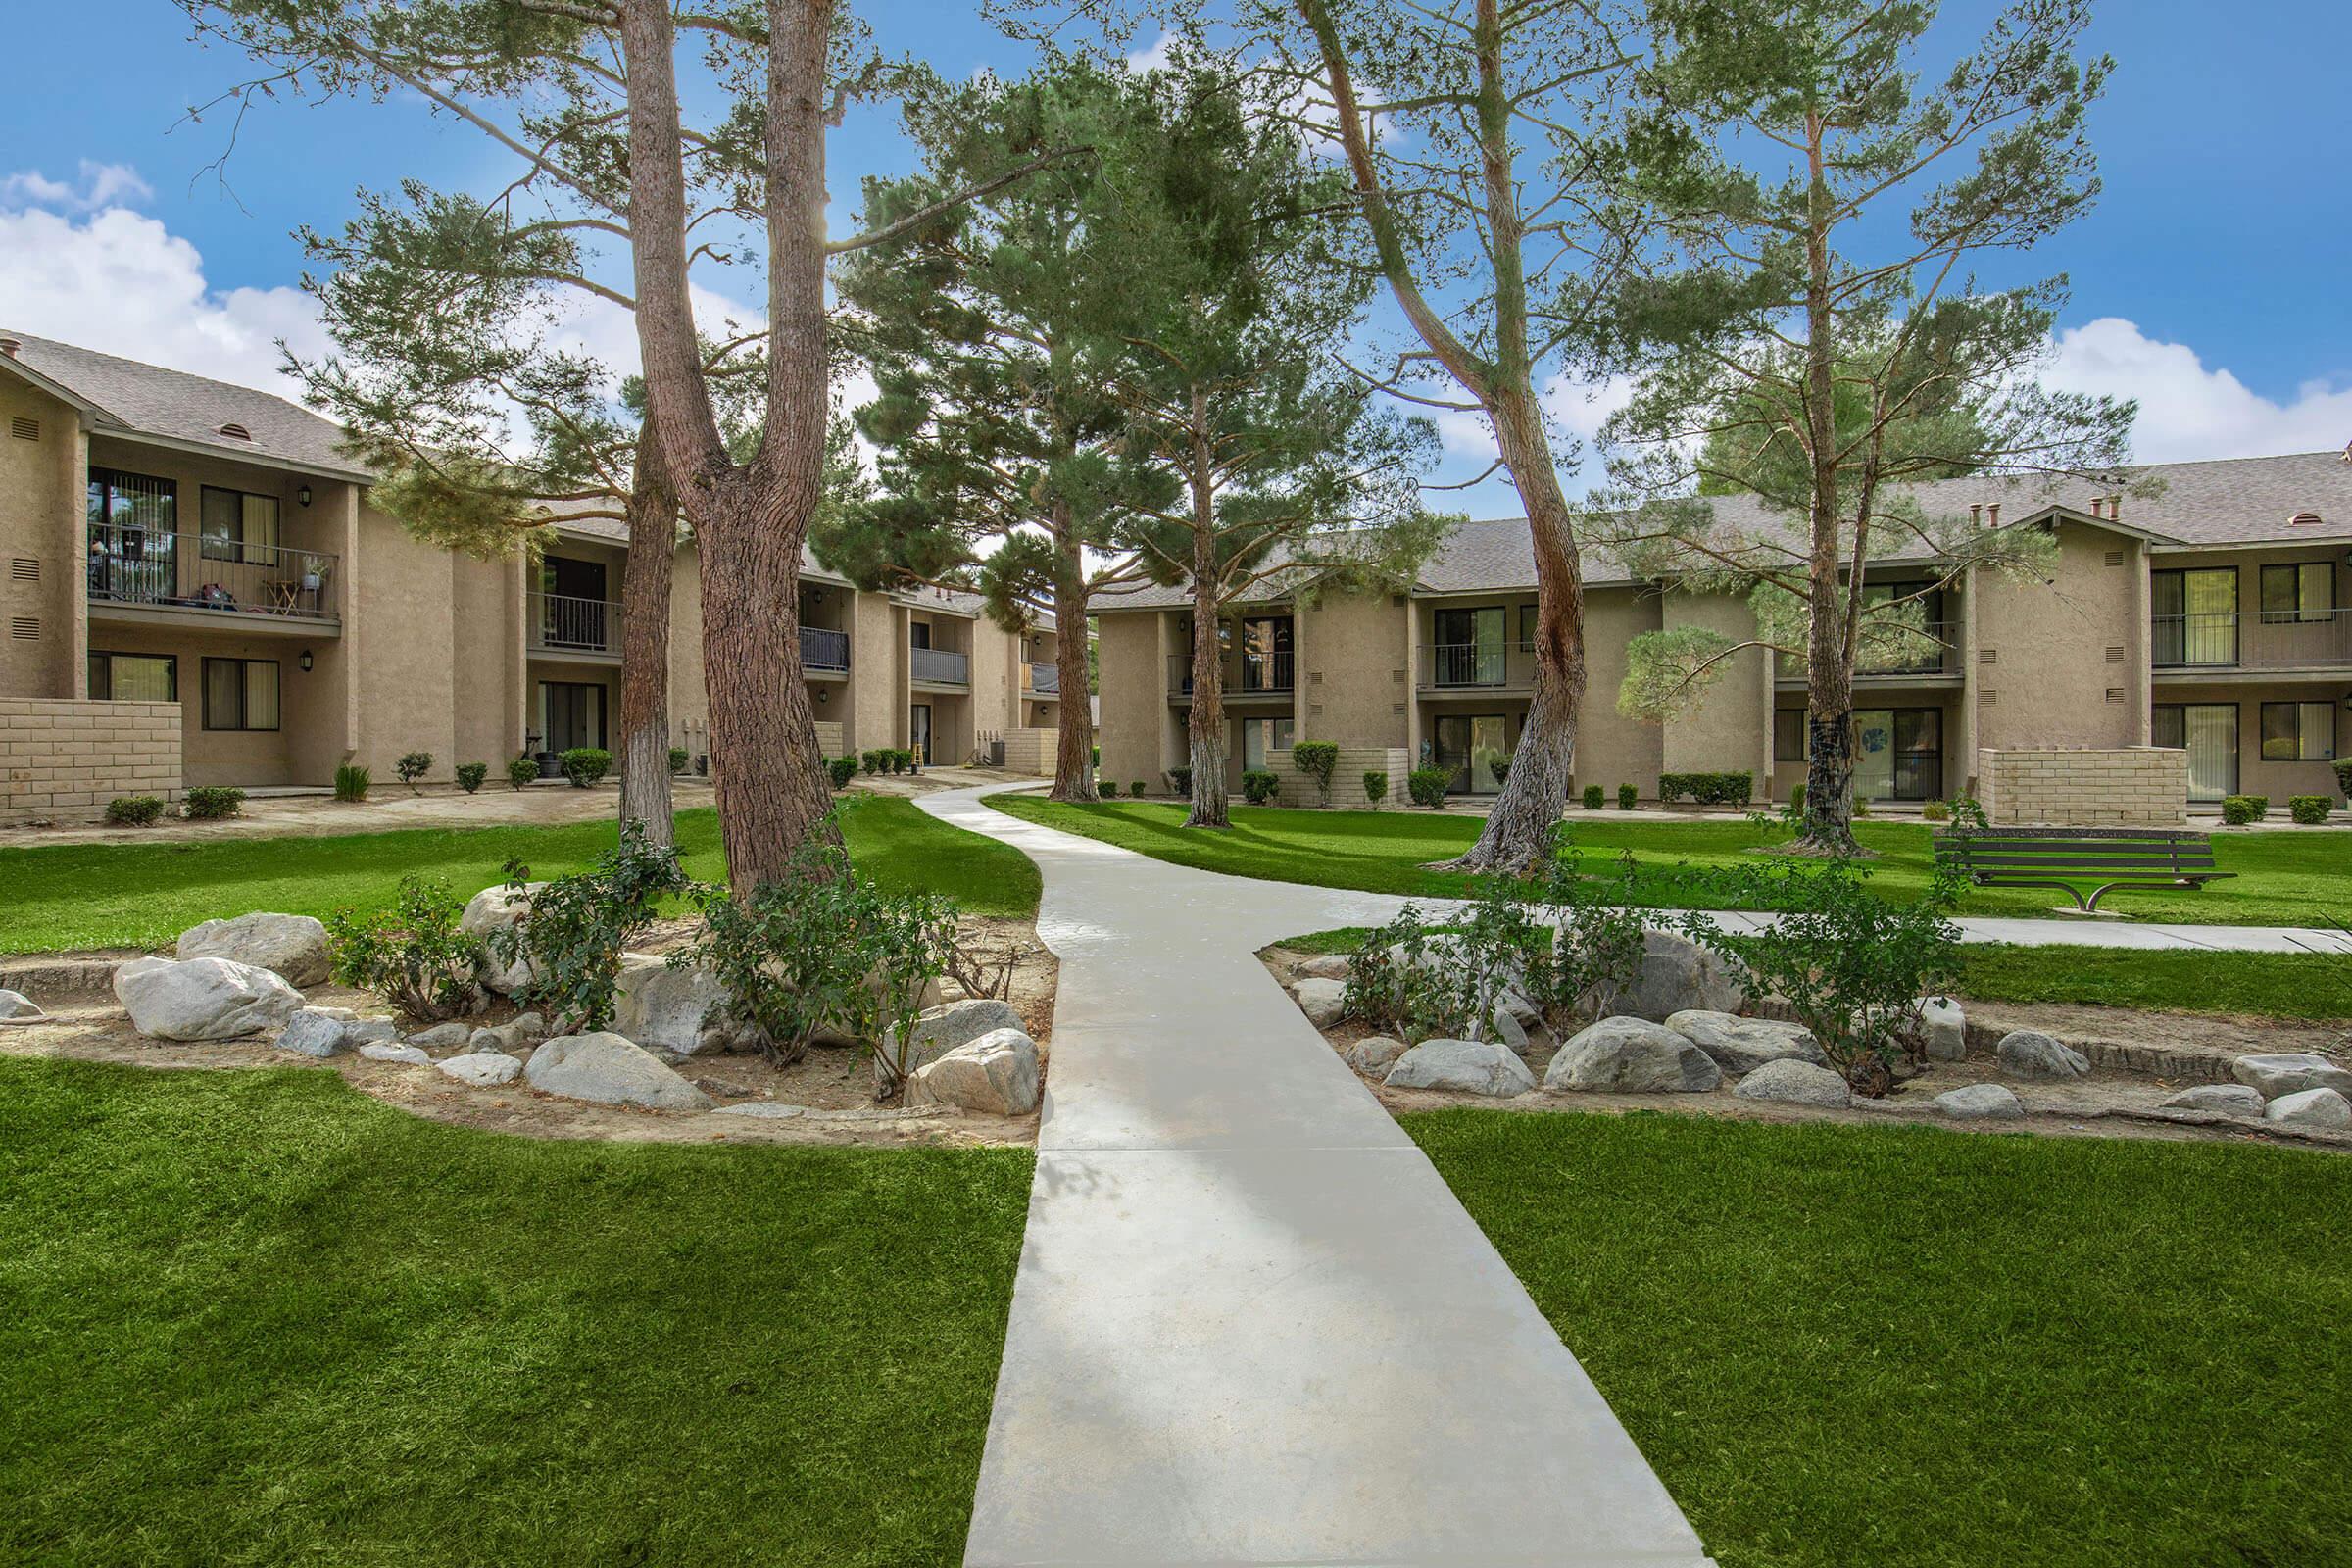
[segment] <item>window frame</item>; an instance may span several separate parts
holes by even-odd
[[[1809,762],[1809,733],[1808,710],[1804,709],[1776,708],[1774,711],[1774,762]],[[1781,729],[1784,721],[1790,718],[1794,719],[1795,751],[1792,756],[1783,750]]]
[[[225,486],[200,484],[198,519],[199,558],[205,561],[274,567],[280,564],[284,550],[282,498],[267,492],[248,492]],[[219,542],[207,531],[207,502],[215,494],[230,498],[235,504],[235,534]],[[246,503],[266,500],[273,510],[275,542],[256,545],[246,537]]]
[[[282,729],[283,683],[281,661],[232,657],[203,656],[200,670],[201,726],[206,731],[228,733],[276,733]],[[238,666],[235,723],[217,722],[211,669],[215,664]],[[252,668],[265,664],[271,668],[273,720],[269,726],[250,723],[252,704]]]
[[[2336,613],[2334,568],[2332,560],[2261,564],[2258,573],[2257,599],[2260,623],[2266,625],[2307,624],[2328,621]],[[2290,573],[2292,608],[2273,610],[2270,601],[2270,588],[2275,573]],[[2306,603],[2302,592],[2307,573],[2317,570],[2325,593],[2325,601],[2315,607]]]
[[[94,701],[179,701],[177,686],[177,669],[178,656],[172,654],[139,653],[93,648],[86,653],[85,679],[90,689],[87,696]],[[165,665],[170,696],[164,699],[136,698],[118,699],[113,696],[114,682],[113,661],[119,659],[149,660],[159,661]],[[95,679],[101,661],[105,662],[107,691],[103,695],[94,689],[98,683]]]
[[[2334,703],[2328,700],[2291,699],[2260,702],[2258,716],[2258,759],[2267,762],[2333,761],[2336,756]],[[2291,755],[2274,754],[2270,720],[2274,710],[2289,710],[2294,717]],[[2306,722],[2315,709],[2324,715],[2320,744],[2324,750],[2316,754],[2311,751],[2312,735]]]

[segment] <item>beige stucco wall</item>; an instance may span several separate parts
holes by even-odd
[[[709,706],[705,672],[699,557],[691,542],[681,544],[673,560],[668,705],[672,744],[700,757],[709,753]],[[829,711],[817,715],[840,730],[843,714]],[[837,750],[827,750],[826,756],[840,755]]]
[[[1763,782],[1772,770],[1770,720],[1774,702],[1774,675],[1772,655],[1760,648],[1745,648],[1724,662],[1717,678],[1690,710],[1660,728],[1661,772],[1751,771]],[[1663,628],[1699,627],[1737,644],[1755,636],[1754,613],[1743,600],[1727,596],[1667,593],[1659,602]]]
[[[524,567],[520,560],[487,561],[452,553],[449,565],[452,612],[451,662],[453,670],[450,756],[436,759],[435,777],[463,762],[487,762],[495,777],[521,749],[525,726],[522,651]]]
[[[1302,705],[1298,715],[1298,738],[1336,741],[1344,747],[1400,749],[1407,745],[1412,689],[1408,609],[1388,596],[1330,595],[1301,606],[1294,612],[1295,675]]]
[[[1104,775],[1124,782],[1139,777],[1156,780],[1178,758],[1163,748],[1173,731],[1166,690],[1166,655],[1172,634],[1168,618],[1157,612],[1103,612],[1098,620],[1101,724],[1098,736]]]
[[[0,628],[0,697],[73,697],[81,689],[82,647],[78,627],[85,512],[81,430],[73,408],[0,373],[0,597],[6,608]],[[14,434],[15,419],[32,420],[38,434],[29,439]]]
[[[415,540],[391,517],[363,503],[359,513],[357,564],[347,579],[351,592],[347,616],[355,664],[361,734],[354,760],[380,781],[394,778],[397,759],[412,751],[429,752],[434,759],[426,780],[447,781],[456,761],[486,759],[457,758],[455,714],[459,699],[458,675],[450,656],[457,643],[451,552]]]
[[[182,773],[180,704],[169,703],[106,702],[57,699],[0,698],[0,823],[19,824],[34,820],[74,821],[99,819],[108,801],[122,795],[152,795],[177,801]]]
[[[852,636],[851,668],[847,685],[846,745],[852,753],[897,746],[904,731],[906,701],[906,612],[881,594],[858,593],[849,609],[849,627]]]
[[[2148,647],[2140,614],[2147,562],[2137,542],[2087,525],[2064,524],[2058,530],[2059,557],[2050,583],[2024,581],[1997,574],[1978,573],[1971,584],[1973,644],[1968,648],[1975,694],[1975,741],[1981,751],[2069,746],[2098,749],[2137,745],[2146,735],[2142,698]]]
[[[1586,596],[1588,687],[1582,708],[1572,776],[1574,789],[1599,782],[1613,799],[1618,784],[1634,783],[1643,798],[1653,798],[1665,756],[1662,726],[1624,716],[1617,710],[1618,694],[1629,666],[1628,644],[1639,633],[1662,629],[1662,602],[1655,591],[1623,587],[1592,589]]]
[[[1983,749],[1976,764],[1983,806],[1990,822],[2001,825],[2174,827],[2185,823],[2186,753],[2175,750],[2136,747],[2113,749]]]

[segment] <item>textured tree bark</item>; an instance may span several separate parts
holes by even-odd
[[[1228,792],[1225,777],[1225,718],[1222,701],[1222,666],[1219,631],[1220,593],[1214,543],[1214,498],[1205,393],[1197,386],[1192,397],[1194,451],[1189,478],[1193,505],[1193,690],[1188,724],[1188,749],[1191,770],[1191,805],[1184,827],[1224,829],[1230,828]]]
[[[1056,624],[1057,744],[1054,780],[1049,799],[1071,802],[1093,802],[1099,798],[1093,761],[1094,733],[1087,671],[1087,592],[1082,549],[1070,528],[1065,506],[1055,535],[1054,612]]]
[[[1836,322],[1829,242],[1829,196],[1825,180],[1824,124],[1816,115],[1807,117],[1812,198],[1806,240],[1808,326],[1806,415],[1812,490],[1809,522],[1808,740],[1811,752],[1802,831],[1792,851],[1834,856],[1861,853],[1851,831],[1852,734],[1851,729],[1852,647],[1846,606],[1841,600],[1838,491],[1838,454],[1835,416]],[[1857,602],[1861,584],[1851,584]]]
[[[661,466],[658,443],[649,433],[640,436],[628,513],[629,540],[621,602],[620,769],[620,820],[642,822],[649,842],[665,847],[674,846],[672,783],[669,762],[669,646],[676,504]]]

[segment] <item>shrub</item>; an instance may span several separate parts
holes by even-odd
[[[1851,804],[1852,815],[1857,818],[1865,818],[1871,815],[1871,804],[1869,798],[1862,796],[1855,796]]]
[[[2222,811],[2225,822],[2230,825],[2247,825],[2262,820],[2269,808],[2269,798],[2264,796],[2234,795],[2224,798]]]
[[[1098,768],[1101,764],[1101,746],[1097,744],[1091,748],[1091,765]]]
[[[433,758],[430,753],[418,751],[402,755],[397,760],[396,771],[401,780],[412,788],[413,793],[416,793],[416,783],[432,767]]]
[[[668,750],[668,764],[671,775],[683,775],[687,770],[692,757],[687,749],[674,746]]]
[[[458,764],[454,770],[455,779],[463,791],[469,795],[477,793],[489,774],[487,762],[476,761]]]
[[[518,755],[507,764],[506,771],[511,787],[518,792],[540,777],[540,767],[536,759],[528,755]]]
[[[2352,800],[2352,758],[2342,758],[2333,761],[2332,768],[2339,793]]]
[[[1242,775],[1243,792],[1250,805],[1263,806],[1275,800],[1279,794],[1280,782],[1278,775],[1271,771],[1257,769],[1245,771]]]
[[[719,982],[773,1060],[797,1061],[819,1029],[831,1028],[875,1049],[892,1078],[904,1077],[906,1048],[928,982],[946,973],[956,935],[956,906],[929,892],[885,894],[854,878],[842,848],[814,835],[797,849],[782,880],[762,884],[740,903],[723,888],[696,884],[692,892],[706,922],[696,941],[670,958],[672,968],[704,968]]]
[[[1789,808],[1792,814],[1801,817],[1803,810],[1805,795],[1805,784],[1800,782],[1791,786]]]
[[[1753,798],[1754,775],[1750,770],[1661,774],[1659,781],[1659,800],[1667,804],[1687,796],[1697,806],[1730,806],[1744,809]]]
[[[1637,787],[1629,783],[1622,783],[1617,787],[1616,796],[1618,808],[1622,811],[1629,812],[1635,809],[1639,801],[1639,793]]]
[[[104,819],[110,825],[150,826],[161,820],[166,804],[160,796],[121,796],[110,800],[105,808]]]
[[[1951,814],[1949,807],[1941,800],[1929,800],[1922,805],[1921,811],[1923,820],[1931,822],[1941,822],[1947,820]]]
[[[650,843],[642,820],[623,820],[616,848],[597,856],[588,869],[553,880],[530,895],[527,914],[515,924],[489,934],[488,947],[504,965],[527,962],[529,976],[518,996],[544,1008],[567,1032],[608,1028],[612,1019],[620,956],[654,921],[658,896],[683,891],[687,884],[673,849]],[[528,866],[512,860],[507,863],[508,887],[519,891],[529,880]]]
[[[1116,799],[1118,792],[1117,783],[1106,777],[1098,780],[1098,793],[1100,797],[1106,799]]]
[[[859,759],[863,772],[869,775],[878,774],[885,770],[887,753],[877,749],[871,749],[860,752]]]
[[[1188,764],[1167,769],[1165,775],[1169,781],[1172,794],[1181,797],[1189,798],[1192,792],[1193,768]]]
[[[1449,770],[1442,767],[1424,767],[1411,770],[1408,774],[1408,793],[1414,804],[1434,809],[1442,808],[1449,788],[1451,775]]]
[[[189,819],[212,820],[231,818],[240,815],[245,794],[241,789],[223,786],[200,786],[187,789],[183,796],[183,812]]]
[[[2291,819],[2298,824],[2318,825],[2326,822],[2332,807],[2332,798],[2326,795],[2295,795],[2288,798],[2288,806]]]
[[[1489,770],[1495,780],[1498,787],[1506,784],[1512,761],[1512,758],[1505,757],[1493,760],[1488,763]]]
[[[1147,781],[1139,779],[1131,782],[1129,786],[1129,793],[1133,798],[1142,799],[1147,795]]]
[[[1603,788],[1596,784],[1588,784],[1582,792],[1582,803],[1585,809],[1596,811],[1604,808],[1605,794]]]
[[[913,771],[916,764],[914,752],[907,749],[894,749],[891,754],[892,769],[893,773],[906,773]]]
[[[365,801],[371,786],[371,778],[368,768],[352,764],[344,764],[337,767],[334,777],[334,797],[338,802],[356,803]]]
[[[1362,775],[1362,785],[1367,801],[1371,806],[1378,807],[1385,801],[1390,782],[1389,776],[1385,771],[1367,770]]]
[[[334,977],[344,984],[375,993],[412,1019],[422,1021],[457,1016],[471,1009],[479,996],[475,975],[484,949],[480,938],[459,929],[462,903],[442,882],[411,876],[401,879],[394,906],[362,916],[349,907],[339,908],[327,919]]]
[[[560,764],[564,777],[576,788],[587,789],[601,781],[609,773],[612,763],[611,753],[601,748],[583,747],[566,750],[561,757]]]
[[[1292,747],[1293,767],[1313,779],[1317,788],[1320,806],[1326,809],[1330,807],[1334,773],[1339,754],[1338,744],[1328,741],[1299,741]]]
[[[827,760],[826,767],[834,789],[838,791],[845,788],[858,773],[859,765],[858,760],[850,757]]]

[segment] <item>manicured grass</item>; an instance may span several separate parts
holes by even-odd
[[[581,869],[617,836],[612,822],[544,826],[405,830],[347,836],[66,846],[0,850],[0,953],[164,945],[197,921],[264,909],[323,917],[339,906],[367,907],[388,904],[405,874],[439,878],[464,897],[504,879],[507,859],[521,858],[539,878]],[[857,868],[885,887],[924,887],[955,897],[970,913],[1023,917],[1035,913],[1042,885],[1035,864],[1013,848],[933,819],[905,798],[852,794],[842,797],[839,817]],[[694,877],[724,880],[716,812],[705,808],[678,812],[676,828],[683,863]]]
[[[2334,1341],[2352,1306],[2352,1254],[2342,1244],[2352,1160],[2312,1152],[2168,1143],[1971,1136],[1936,1129],[1740,1124],[1670,1116],[1542,1115],[1453,1110],[1401,1118],[1574,1350],[1724,1568],[1848,1568],[1864,1564],[2136,1568],[2151,1564],[2345,1564],[2341,1492],[2352,1463],[2352,1364]]]
[[[1183,829],[1184,806],[1141,801],[1078,805],[1028,795],[998,795],[987,802],[999,810],[1186,865],[1244,876],[1404,895],[1457,896],[1467,890],[1466,878],[1427,871],[1422,864],[1455,856],[1474,842],[1482,824],[1477,818],[1411,811],[1331,811],[1235,807],[1230,832]],[[2280,832],[2220,833],[2213,839],[2218,866],[2237,874],[2198,892],[2156,890],[2112,894],[2101,906],[2138,919],[2222,924],[2319,925],[2352,908],[2352,834]],[[1786,839],[1786,833],[1741,822],[1679,820],[1655,811],[1617,821],[1575,820],[1572,838],[1595,869],[1630,851],[1647,874],[1640,893],[1645,904],[1689,907],[1719,906],[1707,893],[1671,880],[1665,872],[1680,861],[1698,868],[1754,862],[1753,848]],[[1862,822],[1856,836],[1882,858],[1873,862],[1872,886],[1887,898],[1917,898],[1932,877],[1931,828],[1915,823]],[[2064,896],[2048,889],[1970,889],[1960,908],[1962,913],[2046,915]]]
[[[350,1091],[333,1074],[296,1069],[173,1073],[68,1062],[12,1060],[0,1067],[0,1561],[65,1563],[940,1563],[959,1561],[1000,1356],[1033,1159],[1028,1150],[878,1150],[538,1142],[428,1124]]]

